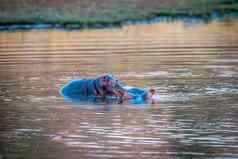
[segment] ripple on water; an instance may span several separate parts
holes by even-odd
[[[0,111],[0,141],[4,147],[1,151],[0,158],[60,158],[180,158],[238,158],[238,124],[237,115],[238,111],[237,102],[238,87],[237,82],[238,72],[237,61],[238,39],[237,32],[238,24],[237,20],[226,20],[228,21],[206,23],[188,28],[178,21],[170,23],[162,23],[147,25],[126,26],[120,29],[113,30],[107,29],[66,32],[61,30],[38,30],[19,32],[0,32],[0,100],[1,104]],[[94,101],[82,103],[75,105],[63,99],[59,94],[59,88],[70,80],[97,76],[111,71],[126,84],[139,87],[152,86],[158,91],[158,103],[139,105],[128,103],[123,104],[102,102],[98,104]]]
[[[211,95],[221,95],[230,94],[237,95],[238,93],[238,85],[231,84],[227,84],[224,83],[220,84],[216,84],[208,85],[208,87],[206,89],[206,94]]]
[[[136,77],[143,78],[150,77],[167,78],[174,78],[185,77],[189,77],[193,76],[192,71],[190,69],[186,68],[182,69],[176,69],[169,71],[171,72],[165,71],[160,71],[144,72],[131,72],[125,73],[119,76],[126,77]]]
[[[3,98],[2,100],[5,102],[11,102],[14,101],[10,98]]]

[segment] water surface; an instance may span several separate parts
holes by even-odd
[[[0,158],[57,158],[62,159],[73,158],[238,158],[238,66],[238,20],[230,20],[221,22],[201,23],[190,26],[178,21],[167,23],[158,23],[147,25],[126,26],[120,29],[107,29],[74,31],[56,30],[39,30],[8,32],[0,32],[0,144]],[[78,104],[66,101],[59,94],[59,89],[70,80],[97,76],[108,72],[117,75],[125,84],[142,87],[155,87],[160,95],[158,103],[138,105],[127,103],[120,104],[104,102],[98,105],[91,102]]]

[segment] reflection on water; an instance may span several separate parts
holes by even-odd
[[[40,30],[9,32],[0,32],[0,139],[1,144],[0,158],[174,158],[178,157],[191,158],[238,158],[238,120],[237,116],[238,110],[237,104],[238,86],[238,24],[236,20],[222,22],[214,22],[207,24],[200,23],[191,27],[185,27],[181,22],[161,23],[146,25],[127,26],[120,29],[88,30],[67,32],[63,30]],[[128,85],[143,87],[153,86],[159,91],[159,102],[155,104],[147,104],[143,106],[126,103],[121,104],[113,103],[102,103],[96,106],[91,102],[77,105],[64,100],[58,93],[60,88],[70,80],[90,77],[109,72],[113,73]]]

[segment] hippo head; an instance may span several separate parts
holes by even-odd
[[[118,96],[120,96],[120,93],[118,92],[122,92],[124,91],[122,83],[114,76],[110,74],[105,75],[98,78],[100,78],[100,81],[102,88],[106,94],[112,94]]]

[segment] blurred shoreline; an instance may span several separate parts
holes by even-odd
[[[180,21],[186,24],[187,25],[195,25],[199,23],[208,23],[215,20],[217,21],[221,21],[234,19],[238,19],[238,12],[229,12],[221,14],[214,12],[204,18],[200,16],[180,15],[175,15],[171,16],[165,15],[157,16],[147,19],[136,19],[119,21],[111,23],[98,22],[92,23],[71,22],[63,23],[65,24],[55,23],[47,23],[37,22],[29,23],[25,22],[9,23],[0,23],[0,31],[13,31],[22,30],[41,29],[62,29],[70,31],[72,30],[93,29],[115,28],[120,28],[127,25],[143,24],[147,24],[163,22],[167,22]]]
[[[62,0],[54,0],[50,1],[40,0],[42,1],[34,0],[13,0],[10,2],[7,0],[2,0],[0,7],[0,30],[20,30],[52,28],[67,29],[71,30],[74,29],[101,28],[121,27],[121,26],[129,24],[151,23],[155,22],[180,20],[188,22],[202,21],[207,22],[214,20],[221,20],[233,18],[238,18],[238,1],[234,0],[216,0],[212,1],[202,0],[182,0],[178,1],[174,0],[134,0],[130,1],[126,0],[103,0],[99,1],[95,0],[70,0],[66,2]]]

